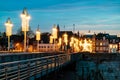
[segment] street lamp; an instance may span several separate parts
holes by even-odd
[[[26,8],[25,8],[22,13],[21,15],[22,23],[22,30],[24,33],[24,52],[26,52],[26,32],[29,31],[29,25],[30,15],[28,13]]]
[[[8,52],[10,49],[10,37],[12,34],[12,29],[13,25],[10,19],[11,18],[8,18],[5,24],[6,28],[6,36],[8,36]]]
[[[36,34],[37,46],[37,51],[39,51],[39,42],[41,38],[40,33],[41,35],[39,28],[39,26],[37,30],[36,29]]]

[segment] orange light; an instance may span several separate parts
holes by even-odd
[[[50,42],[52,45],[53,41],[53,36],[50,36]]]
[[[54,39],[57,39],[57,29],[55,25],[54,26],[52,30],[52,35]]]
[[[66,33],[62,36],[64,36],[64,41],[67,46],[68,40],[68,35]]]
[[[85,39],[85,41],[84,39],[81,43],[81,40],[79,45],[83,48],[82,51],[83,53],[85,51],[92,52],[92,41],[90,40]]]

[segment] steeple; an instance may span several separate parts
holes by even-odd
[[[7,23],[13,24],[12,23],[10,19],[9,17],[6,22]]]
[[[59,23],[58,25],[57,23],[57,27],[58,33],[60,30]]]
[[[57,24],[57,34],[58,38],[59,36],[60,29],[59,24]]]
[[[24,7],[22,14],[28,15],[27,9],[25,8]]]

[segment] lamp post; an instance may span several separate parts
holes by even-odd
[[[41,35],[39,28],[39,26],[37,30],[36,29],[36,34],[37,46],[37,51],[39,51],[39,42],[41,38],[40,33]]]
[[[10,37],[12,34],[12,29],[13,25],[10,19],[11,18],[8,18],[5,24],[6,28],[6,36],[8,36],[8,52],[10,49]]]
[[[55,42],[57,38],[57,28],[55,24],[54,25],[52,31],[53,42],[54,46],[54,51],[55,49]]]
[[[29,23],[30,17],[28,13],[26,8],[25,8],[22,13],[21,15],[22,23],[22,30],[24,33],[24,52],[26,52],[26,32],[29,31]]]

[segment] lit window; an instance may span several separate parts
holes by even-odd
[[[100,45],[101,46],[104,44],[101,42]]]

